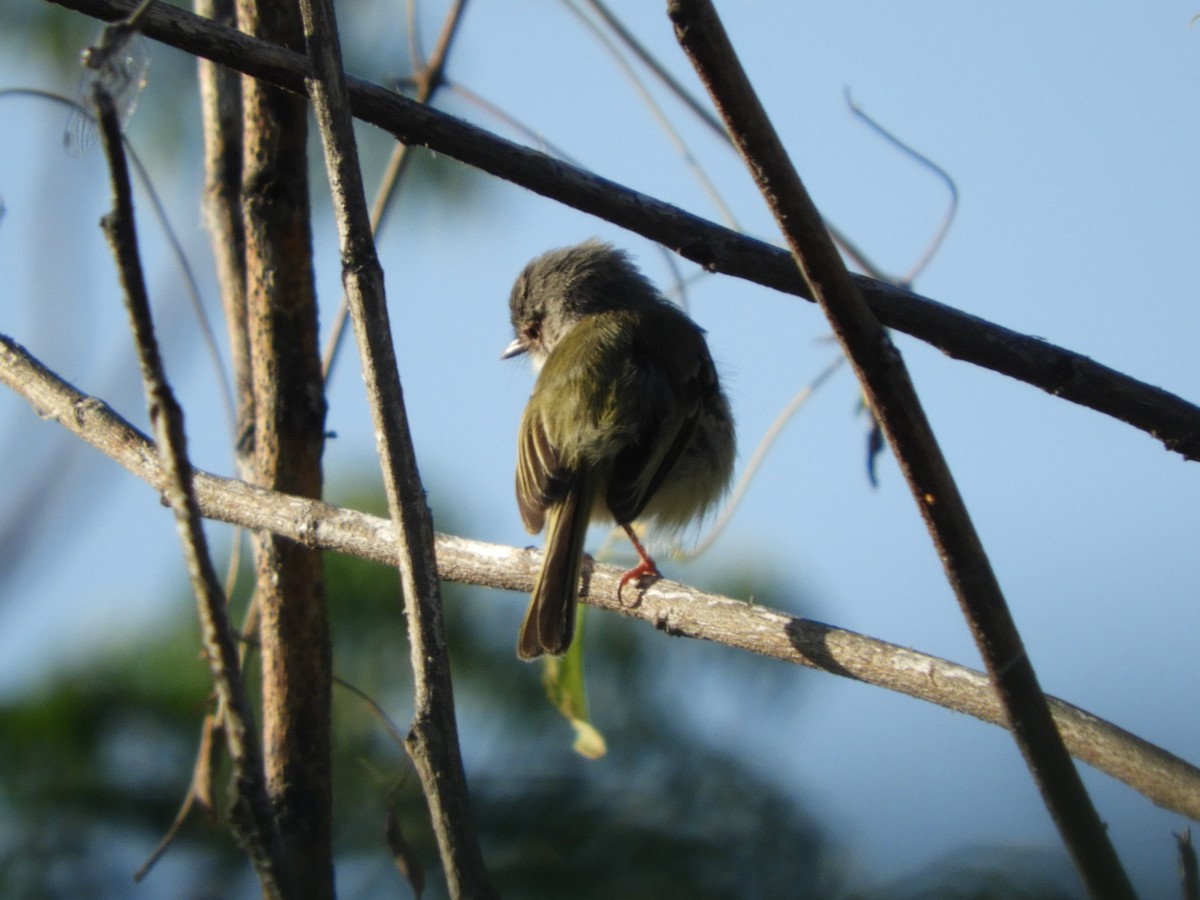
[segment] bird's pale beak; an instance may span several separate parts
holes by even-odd
[[[501,355],[500,359],[508,359],[527,352],[529,348],[527,343],[518,337],[513,340],[504,350]]]

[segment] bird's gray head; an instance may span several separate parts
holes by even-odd
[[[538,369],[560,338],[582,317],[600,312],[639,306],[651,302],[664,302],[657,291],[622,251],[609,244],[592,239],[570,247],[549,251],[530,262],[516,280],[509,301],[511,319],[516,337],[501,355],[504,359],[527,352]]]

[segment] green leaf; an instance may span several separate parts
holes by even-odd
[[[547,657],[543,679],[550,701],[570,723],[576,734],[573,750],[588,759],[598,759],[606,754],[607,748],[603,734],[591,724],[588,709],[583,658],[583,639],[586,608],[581,606],[578,611],[575,637],[567,653],[561,658]]]

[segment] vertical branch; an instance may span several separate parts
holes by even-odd
[[[241,215],[242,151],[242,123],[241,78],[237,73],[199,57],[197,63],[205,157],[204,218],[210,234],[229,340],[235,391],[235,427],[239,473],[244,480],[251,480],[253,471],[254,392],[252,384],[246,298],[245,237]],[[228,26],[236,21],[235,0],[196,0],[196,13]]]
[[[234,775],[234,825],[258,870],[265,897],[288,897],[289,873],[263,779],[262,762],[251,724],[251,717],[244,691],[234,635],[227,616],[224,594],[210,557],[193,486],[181,411],[167,383],[156,341],[137,245],[131,192],[119,122],[108,93],[98,86],[95,91],[102,140],[109,163],[114,195],[114,208],[102,223],[117,260],[143,376],[151,422],[162,469],[161,490],[174,513],[187,566],[197,600],[204,650],[215,684]]]
[[[382,272],[375,250],[357,153],[335,17],[331,1],[300,0],[313,71],[308,90],[322,138],[341,247],[343,280],[368,392],[391,516],[397,539],[399,571],[407,619],[415,688],[414,717],[406,742],[426,795],[451,897],[494,897],[472,822],[459,745],[434,546],[432,521],[418,471],[392,342]]]
[[[325,406],[318,347],[316,306],[312,272],[306,152],[307,106],[302,98],[252,79],[242,79],[241,221],[245,244],[246,326],[254,416],[252,435],[241,435],[243,452],[252,454],[255,483],[270,489],[313,498],[321,496]],[[262,661],[263,737],[267,783],[292,871],[309,898],[333,896],[331,752],[331,648],[324,589],[323,563],[320,551],[262,532],[255,537],[256,593]],[[237,0],[238,25],[246,32],[302,52],[303,33],[298,10],[290,0]]]
[[[1180,876],[1180,897],[1184,900],[1200,900],[1200,869],[1198,865],[1196,852],[1193,844],[1189,827],[1185,827],[1179,832],[1175,834]]]
[[[679,41],[709,91],[729,131],[786,238],[796,262],[852,364],[910,486],[974,636],[1025,760],[1090,892],[1096,897],[1134,897],[1132,888],[1061,739],[994,574],[897,350],[859,293],[757,97],[709,0],[669,0],[668,9]]]

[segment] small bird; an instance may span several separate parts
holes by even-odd
[[[564,654],[572,641],[585,535],[590,521],[611,519],[624,528],[639,555],[640,563],[621,578],[617,596],[631,579],[640,583],[662,576],[630,525],[635,520],[652,520],[661,528],[679,530],[708,510],[727,490],[736,454],[733,418],[702,331],[684,312],[664,298],[620,249],[593,239],[577,245],[548,252],[529,263],[517,278],[509,302],[515,338],[502,353],[504,360],[528,352],[538,377],[519,426],[516,495],[524,525],[531,534],[547,528],[545,555],[520,632],[517,651],[521,659]]]

